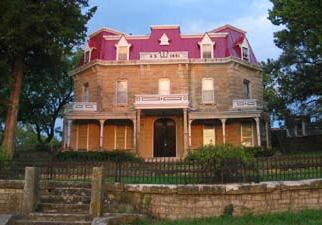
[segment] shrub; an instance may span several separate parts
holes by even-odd
[[[76,152],[72,151],[60,152],[56,155],[56,159],[60,161],[110,161],[117,162],[134,161],[138,161],[142,160],[135,155],[136,154],[122,150],[113,150],[115,151],[101,152],[96,151],[90,152]]]
[[[246,151],[251,152],[249,153],[255,156],[253,157],[270,157],[276,154],[277,152],[277,150],[273,148],[269,148],[255,147],[245,147]]]
[[[253,161],[254,156],[252,152],[251,151],[247,151],[245,147],[240,146],[236,146],[229,144],[225,144],[223,145],[209,145],[203,146],[198,149],[194,151],[189,152],[186,158],[188,160],[215,160],[216,164],[219,165],[221,164],[222,160],[239,160],[245,163],[249,163]]]
[[[5,147],[0,145],[0,161],[4,161],[8,160],[8,158],[7,151]]]

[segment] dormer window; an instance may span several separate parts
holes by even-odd
[[[160,41],[160,45],[162,46],[166,46],[170,44],[169,42],[170,40],[165,33],[161,36]]]
[[[200,54],[202,59],[206,59],[213,58],[214,56],[214,48],[215,42],[213,42],[207,33],[206,33],[201,41],[198,43],[200,47]]]
[[[89,47],[88,43],[87,43],[84,49],[84,64],[86,64],[90,62],[91,58],[91,54],[92,48]]]
[[[249,61],[249,46],[246,38],[245,37],[243,41],[240,45],[241,53],[241,58],[242,60]]]
[[[124,36],[122,36],[118,42],[115,46],[116,46],[116,60],[129,60],[129,50],[131,46],[128,42]]]

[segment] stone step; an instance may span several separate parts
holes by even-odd
[[[89,196],[71,195],[50,195],[46,194],[48,195],[41,195],[40,200],[40,202],[45,203],[54,203],[61,204],[65,203],[70,204],[89,204],[90,202],[90,198]]]
[[[93,217],[88,214],[81,214],[73,213],[75,214],[67,213],[41,213],[37,212],[39,213],[31,213],[23,217],[23,219],[27,220],[38,221],[91,221]]]
[[[89,204],[64,204],[46,203],[39,203],[38,206],[38,212],[49,213],[89,213]]]
[[[111,201],[113,202],[104,203],[103,207],[103,211],[107,213],[135,213],[136,211],[132,204],[127,203],[123,203],[115,202]]]
[[[147,218],[147,216],[142,214],[121,213],[120,213],[104,213],[102,217],[98,218],[94,218],[92,225],[93,224],[101,224],[118,225],[135,224],[139,224],[139,221],[143,221],[142,220]]]
[[[46,221],[28,220],[20,219],[13,222],[12,225],[91,225],[91,221],[56,221]]]
[[[91,190],[90,188],[72,187],[58,187],[54,188],[50,187],[49,188],[41,189],[40,191],[40,195],[70,195],[87,196],[91,196]]]

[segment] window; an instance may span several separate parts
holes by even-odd
[[[125,80],[121,81],[117,81],[117,104],[127,104],[128,100],[128,90],[127,81]]]
[[[85,51],[84,54],[84,64],[88,63],[90,60],[90,51]]]
[[[202,59],[206,59],[213,58],[214,52],[213,54],[215,42],[211,39],[208,33],[206,33],[203,37],[201,41],[199,42],[198,43],[200,47],[200,55]]]
[[[202,80],[202,103],[214,103],[214,88],[213,79],[211,78],[205,78],[203,79]]]
[[[244,47],[242,47],[242,59],[248,61],[249,59],[249,57],[248,48]]]
[[[251,121],[243,122],[242,121],[241,128],[241,144],[244,146],[249,147],[254,145],[253,134],[253,125]]]
[[[250,99],[250,81],[248,80],[244,80],[243,83],[243,88],[244,98],[246,99]]]
[[[203,132],[203,143],[204,147],[206,145],[215,145],[215,129],[213,125],[204,125]]]
[[[116,60],[129,60],[129,51],[131,46],[123,35],[115,46],[116,48]]]
[[[88,83],[84,83],[83,88],[83,102],[89,102],[89,84]]]
[[[159,79],[159,94],[162,95],[169,95],[170,93],[170,80],[167,78],[161,78],[163,79]]]
[[[121,46],[119,47],[118,48],[118,60],[127,60],[128,58],[128,47],[126,46]]]
[[[212,44],[203,44],[202,47],[202,57],[203,59],[212,58]]]

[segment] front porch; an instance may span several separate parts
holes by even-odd
[[[222,144],[227,143],[237,145],[270,147],[269,130],[269,120],[259,111],[233,111],[216,113],[212,112],[192,112],[185,108],[175,109],[137,109],[133,112],[129,113],[90,113],[86,112],[82,113],[67,114],[64,125],[64,149],[68,149],[78,151],[106,151],[121,150],[130,151],[143,158],[167,157],[184,158],[189,149],[195,149],[208,144]]]

